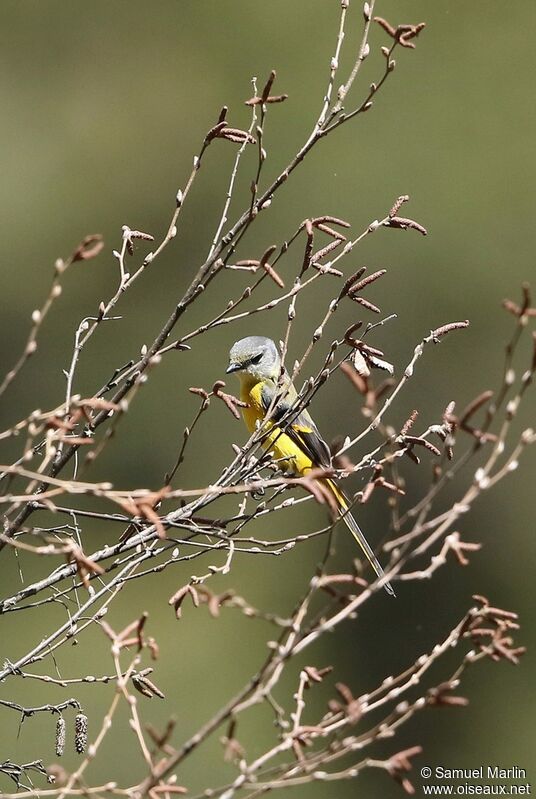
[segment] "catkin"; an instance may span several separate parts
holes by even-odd
[[[88,717],[83,713],[78,713],[75,718],[75,748],[77,753],[80,754],[84,753],[87,747],[88,739]]]
[[[61,757],[64,753],[66,734],[66,724],[65,719],[61,716],[59,716],[56,726],[55,748],[56,756]]]

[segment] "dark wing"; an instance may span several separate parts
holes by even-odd
[[[304,410],[291,422],[284,422],[282,428],[287,436],[309,456],[314,465],[328,468],[331,464],[331,454],[328,446],[320,435],[316,426],[308,412]],[[292,403],[288,397],[283,397],[277,404],[272,414],[273,422],[279,422],[291,408]],[[265,414],[271,404],[274,391],[266,385],[262,388],[262,401]]]

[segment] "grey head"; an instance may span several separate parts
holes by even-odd
[[[279,378],[281,362],[277,348],[273,340],[260,336],[249,336],[238,341],[231,347],[229,363],[226,373],[238,372],[245,373],[259,380],[266,379],[276,380]]]

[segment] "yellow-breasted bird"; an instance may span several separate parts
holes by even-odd
[[[278,423],[293,405],[297,397],[297,393],[286,371],[281,372],[281,359],[275,343],[269,338],[258,336],[249,336],[236,342],[231,349],[227,373],[237,372],[241,382],[240,399],[248,405],[241,410],[249,432],[254,432],[258,422],[262,423],[268,410],[272,409],[266,424],[267,434],[262,444],[265,449],[272,452],[284,471],[304,476],[313,468],[328,468],[331,463],[331,453],[307,410],[302,410],[295,418],[279,427]],[[382,577],[384,572],[356,521],[348,511],[348,500],[331,478],[320,478],[319,482],[331,493],[338,511],[378,577]],[[391,583],[385,583],[384,587],[389,594],[395,595]]]

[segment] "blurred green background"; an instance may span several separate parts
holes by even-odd
[[[271,108],[266,129],[267,164],[264,180],[280,171],[305,138],[318,114],[338,26],[339,2],[322,0],[108,2],[3,0],[0,58],[1,126],[2,372],[13,364],[25,341],[32,312],[47,294],[55,258],[68,255],[84,234],[102,232],[107,249],[96,261],[77,265],[66,275],[63,294],[41,332],[38,352],[3,400],[4,428],[34,408],[60,403],[76,325],[116,290],[118,269],[110,250],[119,247],[123,223],[161,237],[171,216],[176,190],[185,183],[202,138],[225,102],[232,125],[247,126],[252,75],[261,83],[272,67],[279,71],[275,90],[289,93],[288,102]],[[528,0],[512,4],[382,0],[374,11],[393,23],[427,21],[415,51],[398,51],[396,70],[370,111],[317,146],[246,239],[239,255],[257,258],[268,244],[285,239],[303,218],[328,213],[350,220],[356,233],[385,214],[398,194],[411,195],[407,213],[429,228],[429,237],[383,229],[352,254],[345,267],[388,268],[388,276],[368,295],[399,318],[374,338],[401,371],[417,343],[430,329],[453,319],[471,319],[471,328],[426,353],[390,421],[398,424],[416,406],[423,427],[437,418],[451,398],[460,405],[500,381],[503,348],[514,325],[498,305],[505,296],[518,298],[520,281],[534,279],[534,210],[536,117],[532,47],[536,6]],[[465,571],[453,564],[429,582],[404,584],[395,603],[382,595],[303,662],[336,665],[335,679],[348,682],[356,696],[410,663],[450,631],[477,592],[522,615],[521,643],[534,646],[534,453],[527,453],[521,469],[480,501],[458,529],[485,545]],[[263,660],[269,630],[231,610],[216,622],[202,609],[176,622],[166,599],[193,571],[181,565],[149,580],[127,585],[108,618],[116,628],[148,609],[150,631],[162,645],[155,676],[168,701],[143,704],[144,718],[162,726],[171,711],[178,717],[176,743],[186,738],[238,689]],[[159,486],[198,404],[187,386],[209,386],[224,373],[229,346],[239,337],[253,332],[282,337],[286,308],[279,312],[220,329],[196,341],[190,353],[172,355],[150,376],[113,443],[88,477],[112,479],[116,486]],[[219,141],[210,148],[172,245],[117,306],[122,319],[101,328],[82,355],[74,390],[87,395],[154,337],[206,254],[221,211],[236,146]],[[426,748],[417,765],[475,768],[481,764],[528,767],[534,762],[534,664],[531,648],[519,668],[487,662],[470,672],[461,692],[472,699],[466,710],[439,710],[416,717],[395,740],[374,748],[379,757],[419,743]],[[257,607],[288,615],[322,550],[320,542],[266,562],[243,558],[229,576],[214,579],[215,591],[233,587]],[[222,406],[214,406],[195,440],[195,452],[210,452],[209,462],[192,451],[179,485],[198,486],[213,480],[245,433]],[[17,714],[0,708],[0,760],[53,759],[53,720],[44,714],[26,721],[17,739]],[[89,780],[131,782],[143,772],[123,711]],[[97,724],[111,699],[111,687],[74,688],[70,691],[10,679],[2,688],[2,697],[30,704],[78,697]],[[351,391],[340,376],[316,399],[315,416],[326,437],[354,432],[364,424]],[[2,618],[1,659],[15,660],[64,618],[56,609]],[[102,636],[92,632],[57,657],[62,675],[113,672]],[[399,796],[401,789],[384,774],[371,769],[359,781],[294,789],[295,797]],[[178,778],[194,792],[232,777],[216,735],[212,743],[183,767]],[[209,318],[248,281],[232,272],[187,313],[179,331],[184,334]],[[300,356],[327,301],[326,283],[301,299],[290,354]],[[237,731],[250,757],[263,751],[273,733],[266,709]],[[387,39],[377,27],[371,35],[372,52],[352,97],[357,100],[382,70],[379,48]],[[353,2],[340,76],[349,68],[363,18]],[[18,576],[12,553],[1,554],[2,596],[17,590]],[[364,508],[361,522],[372,538],[386,517],[378,501]],[[117,531],[87,524],[83,532],[88,552],[110,539]],[[231,220],[243,209],[255,162],[249,154]],[[318,521],[319,509],[309,502],[298,523],[308,530]],[[332,329],[335,336],[357,317],[349,302]],[[408,465],[405,476],[416,491],[429,475]],[[309,722],[320,712],[332,688],[319,688]],[[289,706],[296,677],[294,668],[278,698]],[[26,580],[44,567],[21,558]],[[267,537],[284,532],[267,521],[256,528]],[[519,426],[534,423],[528,399]],[[340,552],[341,568],[354,553],[349,542]],[[3,463],[19,449],[17,441],[4,447]],[[296,264],[284,261],[280,272],[290,280]],[[77,756],[68,754],[64,765],[74,769]],[[449,675],[448,662],[436,680]],[[296,515],[286,519],[295,531]]]

